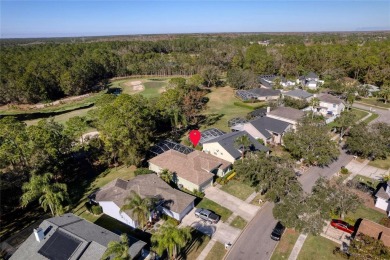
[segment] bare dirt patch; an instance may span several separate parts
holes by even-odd
[[[145,89],[143,85],[133,85],[133,90],[136,91],[143,91]]]
[[[123,85],[127,87],[138,86],[136,85],[140,85],[143,83],[140,81],[126,81],[128,82],[124,82]]]

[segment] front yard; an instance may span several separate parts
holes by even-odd
[[[383,169],[386,169],[384,170],[390,169],[390,156],[388,156],[385,160],[379,159],[372,161],[369,162],[369,165],[372,166]]]
[[[377,98],[363,98],[360,100],[355,102],[358,103],[362,103],[367,105],[371,105],[378,106],[384,108],[390,108],[390,103],[385,104],[383,101],[378,101]]]
[[[225,222],[230,216],[233,213],[228,209],[226,208],[221,206],[213,201],[206,198],[203,198],[199,204],[195,206],[198,208],[203,208],[208,209],[215,212],[217,214],[221,216],[221,220]]]
[[[298,256],[297,260],[310,260],[314,259],[319,260],[327,260],[331,259],[334,260],[338,260],[345,259],[340,256],[333,254],[333,250],[340,245],[328,239],[321,236],[316,236],[308,235],[308,236]]]
[[[224,257],[226,253],[226,252],[225,248],[223,244],[219,242],[216,242],[209,253],[205,259],[208,260],[222,260]]]
[[[221,187],[221,190],[226,192],[244,201],[254,192],[255,192],[255,188],[248,185],[244,183],[234,179],[232,179],[226,184]]]
[[[236,217],[235,217],[233,221],[230,224],[231,226],[242,230],[243,229],[244,229],[247,223],[247,221],[242,218],[243,217],[238,216]]]
[[[273,254],[271,258],[271,260],[275,260],[288,259],[295,244],[299,236],[299,233],[292,229],[286,229]]]

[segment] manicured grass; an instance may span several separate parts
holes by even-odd
[[[237,216],[230,224],[231,226],[242,230],[243,229],[244,229],[247,223],[248,222],[239,216]]]
[[[233,118],[237,117],[241,117],[245,118],[248,112],[252,112],[252,109],[247,108],[234,105],[234,102],[240,102],[240,100],[235,97],[233,88],[226,86],[227,87],[212,88],[210,93],[206,95],[209,99],[209,102],[207,103],[207,107],[203,114],[207,116],[208,119],[203,123],[202,128],[203,129],[214,127],[222,130],[227,132],[231,132],[228,126],[228,121]]]
[[[145,90],[141,92],[142,95],[147,98],[153,98],[157,97],[161,94],[162,90],[163,87],[167,85],[166,84],[165,82],[155,81],[149,81],[151,82],[146,82],[143,84],[145,88]]]
[[[147,98],[153,98],[157,97],[161,94],[163,89],[167,84],[169,80],[169,78],[163,78],[156,80],[145,78],[130,78],[126,79],[122,79],[114,81],[112,81],[110,87],[115,88],[120,88],[122,89],[122,93],[127,94],[133,94],[138,93],[142,95]],[[132,82],[133,81],[141,81],[145,89],[141,91],[137,91],[133,90],[133,86],[128,83]]]
[[[378,100],[375,98],[362,98],[362,99],[356,102],[357,103],[364,103],[364,104],[377,106],[385,108],[390,108],[390,104],[389,101],[386,105],[382,100]]]
[[[55,116],[53,116],[55,122],[59,122],[59,123],[63,124],[67,121],[72,117],[78,116],[82,117],[87,116],[88,112],[96,107],[91,107],[89,108],[88,108],[76,110],[66,113]],[[28,126],[31,125],[35,125],[43,118],[38,118],[40,119],[28,120],[24,121]]]
[[[385,214],[378,211],[365,206],[363,204],[359,206],[355,212],[350,212],[346,215],[345,220],[351,224],[355,224],[356,222],[359,218],[364,219],[362,218],[367,219],[377,223],[384,217],[386,217],[386,215]]]
[[[390,157],[389,155],[386,159],[382,160],[383,159],[379,159],[372,161],[371,160],[368,164],[375,167],[387,170],[388,169],[390,169]]]
[[[369,114],[369,112],[362,110],[354,108],[352,108],[351,113],[355,115],[356,117],[355,122],[356,120],[356,122],[360,120]]]
[[[273,254],[271,258],[271,260],[275,260],[288,259],[295,244],[299,236],[299,233],[292,229],[286,229]]]
[[[251,187],[248,185],[242,182],[232,179],[226,184],[222,186],[221,190],[222,190],[240,199],[245,201],[255,190],[255,188]]]
[[[266,202],[265,195],[262,195],[260,192],[258,193],[257,194],[250,203],[253,205],[257,206],[261,206]],[[261,200],[262,202],[259,201]]]
[[[187,243],[185,248],[183,248],[182,253],[183,257],[178,259],[196,260],[200,254],[209,242],[210,241],[210,237],[194,229],[191,232],[192,237],[191,241]]]
[[[379,117],[379,115],[375,113],[371,113],[373,114],[365,120],[363,121],[366,122],[368,124],[372,121]]]
[[[209,253],[205,259],[208,260],[222,260],[224,257],[226,253],[226,252],[225,248],[223,244],[219,242],[216,242]]]
[[[232,213],[230,210],[206,198],[203,198],[201,202],[195,207],[200,208],[204,208],[213,211],[220,216],[222,221],[225,221],[229,218]]]
[[[333,250],[340,245],[330,240],[320,236],[315,236],[309,235],[306,240],[299,254],[297,259],[300,260],[310,260],[314,259],[319,260],[327,260],[331,259],[334,260],[345,259],[341,257],[341,256],[333,254]]]

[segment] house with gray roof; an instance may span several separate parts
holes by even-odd
[[[296,89],[283,93],[284,98],[285,97],[287,97],[299,100],[304,100],[309,101],[313,98],[313,94],[310,93],[304,90],[300,89]]]
[[[374,195],[375,199],[375,207],[379,208],[387,212],[387,214],[390,218],[390,181],[387,182],[383,183],[382,183],[377,191]]]
[[[246,91],[251,94],[255,99],[263,101],[272,100],[277,100],[280,96],[281,93],[280,90],[276,90],[264,88],[257,88],[253,89],[250,89]]]
[[[295,128],[295,127],[299,121],[300,120],[305,116],[305,112],[304,111],[289,107],[277,107],[277,108],[272,110],[272,111],[267,112],[267,117],[279,120],[292,124],[293,128]]]
[[[36,260],[42,260],[51,259],[60,260],[64,259],[78,260],[101,259],[107,248],[109,241],[120,241],[120,236],[95,224],[78,217],[71,213],[68,213],[61,216],[50,218],[43,221],[37,229],[34,229],[33,233],[27,238],[9,259],[15,260],[27,259]],[[138,258],[146,243],[133,237],[129,236],[129,252],[132,259]]]
[[[242,154],[241,150],[239,150],[244,148],[238,148],[235,143],[238,138],[244,135],[248,136],[250,142],[250,146],[245,148],[246,151],[262,151],[268,153],[269,149],[263,145],[259,143],[259,141],[254,138],[248,133],[245,131],[237,131],[235,132],[228,133],[217,138],[207,142],[203,144],[203,152],[204,152],[222,159],[233,163],[237,160],[241,158]]]
[[[317,89],[320,85],[324,83],[324,81],[320,80],[318,75],[317,74],[313,72],[309,72],[306,76],[302,76],[297,79],[297,83],[301,84],[304,87],[306,87],[313,90]]]
[[[125,204],[126,197],[127,199],[133,190],[135,192],[143,198],[147,197],[156,199],[158,202],[151,215],[158,212],[167,215],[180,221],[194,206],[195,197],[179,190],[173,188],[155,174],[147,174],[143,175],[140,175],[128,181],[120,179],[116,179],[101,188],[91,196],[91,199],[102,207],[104,213],[116,219],[121,222],[134,228],[138,227],[138,223],[132,216],[132,212],[128,210],[120,212],[120,208]],[[170,150],[164,153],[170,152],[174,152],[184,156],[184,154],[173,150]]]
[[[231,127],[232,131],[245,131],[249,133],[253,138],[258,139],[262,139],[264,143],[282,144],[282,138],[284,134],[292,128],[292,124],[281,120],[275,119],[267,116],[265,117],[261,117],[243,124],[241,124]]]
[[[318,94],[319,103],[319,107],[315,108],[318,110],[315,112],[318,112],[325,116],[328,115],[335,116],[339,116],[345,109],[345,105],[343,100],[337,97],[327,94],[320,94],[319,96]]]

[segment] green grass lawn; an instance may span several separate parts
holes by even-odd
[[[234,179],[232,179],[226,184],[222,186],[221,190],[222,190],[240,199],[245,201],[254,191],[255,193],[255,188],[251,187],[248,185],[244,183]]]
[[[271,260],[277,260],[288,259],[295,244],[299,236],[299,233],[292,229],[286,229],[274,252],[271,258]]]
[[[130,78],[126,79],[123,79],[112,81],[110,87],[115,88],[120,88],[122,89],[122,93],[127,94],[133,94],[138,93],[142,95],[147,98],[151,98],[158,97],[162,92],[162,88],[166,86],[168,81],[169,81],[169,78],[162,78],[157,80],[145,78]],[[133,86],[129,83],[133,81],[141,81],[145,89],[142,91],[137,91],[133,90]]]
[[[357,122],[358,121],[363,118],[369,114],[369,112],[362,110],[354,108],[352,108],[351,113],[355,115],[356,117],[355,121]]]
[[[373,161],[370,161],[368,164],[375,167],[387,170],[388,169],[390,169],[390,156],[387,157],[387,158],[383,160],[381,159],[377,159]]]
[[[320,236],[316,236],[308,235],[308,236],[299,254],[297,259],[300,260],[310,260],[314,259],[319,260],[327,260],[331,259],[334,260],[338,260],[345,259],[341,257],[341,256],[333,254],[333,250],[340,245],[330,240]]]
[[[206,198],[203,198],[199,204],[195,206],[198,208],[203,208],[208,209],[215,212],[217,214],[221,216],[221,220],[224,221],[225,221],[229,218],[232,213],[230,210]]]
[[[213,127],[220,129],[224,131],[230,132],[227,122],[231,119],[237,117],[241,117],[245,118],[248,112],[252,112],[252,109],[238,106],[234,105],[234,102],[239,102],[241,101],[234,96],[234,91],[231,87],[227,86],[226,87],[212,88],[210,93],[206,95],[209,99],[209,102],[207,103],[207,107],[203,114],[207,116],[208,119],[203,124],[201,129],[205,129]]]
[[[367,124],[379,117],[379,115],[375,113],[371,113],[373,114],[364,121],[364,122],[368,123]]]
[[[363,104],[378,106],[384,108],[390,108],[390,104],[389,101],[386,105],[383,101],[378,100],[375,98],[363,98],[360,100],[355,102],[360,103],[365,103]]]
[[[345,216],[345,220],[351,224],[354,225],[359,218],[363,219],[364,218],[372,221],[378,223],[384,217],[387,215],[371,208],[367,207],[363,204],[359,206],[355,212],[350,212]]]
[[[225,248],[223,244],[219,242],[216,242],[209,253],[205,259],[208,260],[222,260],[224,257],[226,253],[226,252]]]
[[[196,260],[200,254],[209,242],[210,241],[210,237],[194,229],[191,232],[192,237],[191,241],[188,242],[185,247],[182,251],[182,258],[178,259]]]
[[[353,179],[357,181],[362,182],[371,187],[374,189],[376,189],[378,184],[379,184],[379,181],[365,176],[360,175],[356,175]]]
[[[243,217],[238,216],[236,217],[235,217],[233,221],[230,224],[231,226],[242,230],[243,229],[244,229],[247,223],[247,221],[242,218]]]
[[[144,83],[145,90],[141,92],[142,95],[147,98],[153,98],[157,97],[161,94],[162,88],[166,86],[167,83],[166,82],[156,81],[150,81]]]

